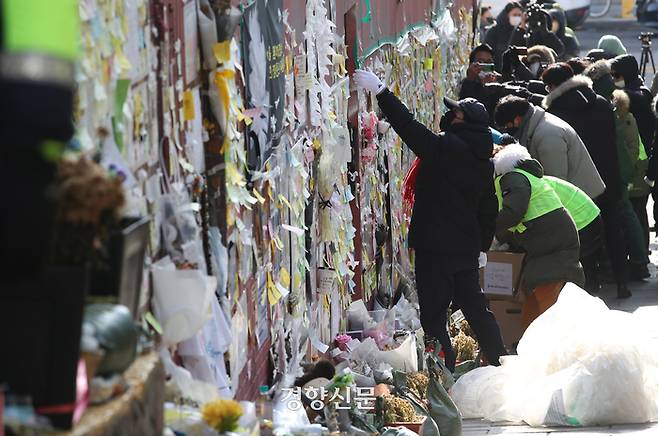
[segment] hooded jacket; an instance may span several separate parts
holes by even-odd
[[[561,60],[568,60],[572,58],[580,56],[580,45],[578,39],[574,36],[570,35],[566,33],[567,22],[565,12],[561,9],[552,9],[548,12],[552,19],[557,21],[559,25],[558,31],[554,34],[563,42],[565,49],[563,55],[561,56]]]
[[[610,62],[603,59],[597,61],[586,68],[583,74],[591,79],[593,83],[593,88],[595,92],[610,101],[614,90],[615,90],[614,80],[611,75]]]
[[[625,85],[624,89],[627,93],[630,99],[630,111],[635,117],[643,144],[647,147],[647,153],[651,154],[651,148],[653,144],[655,124],[655,120],[651,105],[652,101],[652,96],[650,92],[644,85],[642,79],[639,75],[639,68],[636,59],[631,55],[624,55],[614,58],[611,62],[611,69],[624,78]]]
[[[521,222],[527,210],[531,196],[531,185],[526,176],[512,171],[517,167],[539,178],[543,177],[544,173],[541,164],[532,158],[524,147],[514,144],[499,151],[493,159],[496,175],[502,175],[500,182],[502,194],[502,207],[496,221],[496,233],[499,240],[508,241],[526,253],[524,261],[522,284],[526,292],[531,292],[539,286],[554,282],[572,282],[582,286],[584,282],[584,275],[579,260],[580,250],[578,234],[575,224],[566,210],[561,208],[524,223],[526,230],[521,233],[511,233],[506,230]]]
[[[614,35],[604,35],[599,39],[598,43],[597,48],[603,50],[608,58],[613,58],[617,56],[625,55],[628,53],[626,48],[618,37]]]
[[[455,271],[476,268],[480,251],[488,251],[494,235],[497,204],[493,183],[493,165],[490,160],[493,148],[492,136],[487,124],[489,119],[483,104],[471,99],[467,100],[468,112],[473,116],[462,123],[454,124],[445,132],[435,134],[415,120],[404,104],[387,89],[377,96],[379,106],[395,131],[421,161],[416,180],[415,197],[409,235],[409,246],[415,249],[427,251],[436,256],[445,256],[444,268]]]
[[[548,111],[569,124],[576,132],[586,147],[602,179],[606,186],[606,190],[601,199],[616,202],[621,198],[622,190],[622,185],[617,147],[614,111],[610,103],[604,98],[596,94],[592,88],[592,80],[586,76],[575,76],[561,84],[545,97],[543,107]]]
[[[638,127],[634,117],[630,112],[630,99],[627,93],[622,90],[614,91],[612,101],[615,107],[615,112],[620,162],[620,168],[623,182],[627,184],[629,196],[634,197],[644,196],[649,194],[649,186],[644,182],[644,178],[648,165],[648,159],[640,159],[641,153]]]
[[[564,45],[556,35],[551,32],[541,31],[535,31],[526,40],[526,30],[519,27],[517,29],[510,25],[508,14],[515,7],[513,3],[508,3],[498,16],[495,23],[487,32],[485,42],[494,49],[494,58],[497,71],[501,72],[502,68],[502,54],[511,46],[521,46],[532,47],[538,45],[546,45],[557,53],[561,55],[564,50]]]
[[[537,160],[541,163],[546,174],[560,178],[574,184],[584,191],[593,199],[601,195],[605,189],[605,185],[587,149],[578,135],[571,126],[564,121],[538,107],[531,105],[523,120],[521,127],[515,136],[523,146],[527,148],[532,158]]]

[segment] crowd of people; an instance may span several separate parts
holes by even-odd
[[[469,68],[462,83],[458,101],[445,98],[447,110],[441,120],[441,132],[433,132],[415,120],[410,112],[386,87],[373,72],[358,70],[354,78],[357,86],[376,93],[381,111],[418,159],[409,244],[415,251],[415,267],[422,322],[426,335],[437,339],[445,350],[447,367],[454,367],[454,356],[445,326],[450,302],[460,307],[478,337],[486,359],[494,365],[505,352],[500,333],[478,284],[478,269],[487,263],[485,254],[493,244],[506,244],[525,254],[522,288],[526,294],[522,316],[526,326],[554,303],[566,282],[576,283],[594,295],[605,282],[616,283],[618,299],[633,296],[628,284],[649,278],[649,221],[647,215],[648,196],[658,194],[654,181],[658,178],[658,138],[657,105],[640,75],[638,63],[615,35],[601,36],[598,47],[581,57],[577,35],[567,27],[564,11],[557,5],[509,2],[495,20],[488,6],[481,9],[481,43],[471,51]]]

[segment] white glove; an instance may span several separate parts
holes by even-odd
[[[487,263],[487,257],[486,253],[482,252],[480,252],[479,259],[478,258],[479,268],[485,268]]]
[[[645,176],[644,179],[645,183],[649,186],[653,188],[655,185],[655,181],[650,179],[649,178]]]
[[[382,92],[386,87],[382,81],[373,73],[369,71],[363,70],[355,70],[353,77],[355,84],[359,87],[371,92],[378,94]]]

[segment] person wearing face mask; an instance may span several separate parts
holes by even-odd
[[[520,144],[526,147],[532,157],[541,163],[547,175],[554,176],[567,181],[577,186],[593,199],[601,195],[605,189],[605,185],[587,149],[578,135],[572,127],[564,121],[541,108],[531,104],[525,99],[514,96],[507,96],[500,100],[495,111],[495,121],[501,130],[512,135],[519,140]]]
[[[504,52],[511,46],[526,46],[525,31],[523,24],[523,9],[519,2],[509,2],[498,16],[495,23],[487,32],[485,42],[493,49],[496,68],[498,72],[502,71],[502,57]]]
[[[466,77],[462,82],[459,95],[459,99],[473,98],[484,104],[488,111],[492,111],[497,101],[496,93],[486,87],[485,85],[498,82],[499,74],[494,71],[485,71],[486,67],[492,65],[494,61],[492,48],[486,44],[481,44],[473,49],[470,54],[469,59],[470,63],[466,73]]]
[[[611,71],[616,88],[625,90],[630,99],[630,110],[637,122],[643,144],[648,148],[647,153],[651,154],[651,147],[654,139],[655,119],[651,106],[652,100],[652,96],[650,90],[644,86],[644,83],[639,74],[639,67],[637,61],[633,55],[622,55],[614,58],[610,63]]]
[[[495,20],[493,16],[491,6],[482,6],[480,9],[480,40],[483,41],[485,40],[488,29],[495,24]]]
[[[648,221],[646,208],[649,192],[649,188],[644,181],[648,163],[646,151],[640,139],[639,131],[636,120],[630,110],[630,98],[626,91],[616,88],[611,74],[610,61],[600,60],[590,65],[583,74],[593,80],[593,90],[598,94],[612,103],[615,109],[615,119],[616,139],[619,161],[620,174],[622,182],[622,201],[619,209],[621,216],[623,229],[629,252],[629,277],[630,281],[647,278],[648,274]]]
[[[592,80],[584,76],[575,76],[570,66],[564,62],[549,66],[544,72],[542,78],[549,92],[543,103],[544,109],[566,122],[574,129],[585,145],[594,163],[606,186],[606,191],[595,199],[601,211],[605,227],[606,242],[618,291],[618,297],[625,298],[631,294],[627,286],[627,250],[623,237],[620,211],[622,198],[622,184],[617,144],[615,116],[611,104],[603,97],[596,94],[592,88]]]
[[[657,125],[652,108],[652,96],[650,90],[645,87],[642,79],[639,74],[639,67],[635,58],[631,55],[620,55],[611,60],[610,64],[611,72],[616,89],[624,89],[630,100],[630,112],[636,120],[642,144],[648,156],[651,156],[647,178],[649,185],[658,175],[652,175],[652,167],[657,165],[651,165],[656,158],[654,138]],[[646,213],[646,204],[641,198],[633,199],[633,205],[637,215],[642,222]],[[654,216],[658,216],[658,202],[654,202]],[[654,200],[658,199],[657,193],[652,192]]]
[[[567,33],[567,22],[565,12],[561,9],[556,8],[550,10],[549,14],[552,20],[552,31],[561,41],[564,45],[565,49],[564,52],[560,58],[560,60],[566,60],[580,56],[580,45],[577,38]]]
[[[493,148],[492,136],[488,126],[489,117],[484,106],[472,98],[456,101],[445,98],[445,105],[449,110],[441,119],[441,132],[437,134],[415,120],[407,108],[372,72],[357,70],[353,77],[356,86],[376,94],[379,107],[395,131],[421,161],[415,183],[415,196],[409,234],[409,246],[415,250],[415,270],[420,309],[421,322],[427,338],[438,340],[444,349],[447,369],[454,370],[455,356],[446,327],[448,309],[452,300],[459,306],[477,336],[488,363],[498,365],[500,356],[506,354],[498,325],[494,316],[487,308],[487,301],[479,286],[479,267],[487,262],[481,252],[487,251],[492,243],[497,212],[497,203],[493,185],[493,166],[490,160]]]

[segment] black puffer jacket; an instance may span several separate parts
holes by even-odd
[[[630,111],[636,119],[642,141],[645,146],[647,153],[651,153],[654,136],[655,124],[654,116],[651,105],[652,101],[652,96],[650,91],[645,87],[642,79],[639,75],[639,69],[637,61],[633,55],[622,55],[615,58],[611,61],[611,70],[624,78],[625,85],[624,89],[630,98]]]
[[[498,16],[495,24],[488,31],[485,40],[486,43],[493,48],[496,70],[502,72],[502,57],[504,52],[511,46],[525,46],[529,48],[538,45],[543,45],[552,49],[560,56],[564,51],[564,45],[556,35],[543,29],[536,29],[526,35],[526,30],[520,27],[516,28],[510,25],[508,15],[511,10],[515,7],[513,3],[509,3]]]
[[[580,44],[576,37],[566,34],[566,30],[567,22],[565,12],[561,9],[552,9],[548,12],[551,18],[559,23],[559,29],[555,34],[564,45],[564,52],[560,58],[560,60],[568,60],[572,58],[580,56]]]
[[[409,246],[417,250],[431,251],[435,256],[446,256],[445,267],[455,270],[477,268],[478,252],[488,250],[494,236],[497,202],[493,186],[493,165],[490,160],[493,148],[491,132],[487,124],[489,117],[483,105],[474,100],[468,100],[469,111],[476,114],[469,122],[454,125],[446,132],[435,134],[415,120],[404,104],[387,89],[377,96],[379,106],[398,135],[421,160],[420,170],[416,180],[416,191],[409,238]]]
[[[621,197],[622,187],[616,141],[616,128],[613,106],[603,97],[596,94],[592,88],[592,80],[584,76],[575,76],[554,89],[544,100],[543,105],[546,110],[570,124],[578,134],[585,145],[606,186],[606,190],[601,197],[601,201],[610,200],[615,202]]]
[[[575,224],[566,209],[561,208],[524,223],[526,230],[522,233],[511,233],[506,230],[522,222],[528,207],[532,193],[530,183],[526,176],[513,171],[517,167],[539,178],[543,177],[543,169],[538,161],[531,159],[526,149],[518,145],[507,146],[494,157],[496,175],[501,175],[502,208],[497,219],[496,234],[500,241],[509,242],[526,253],[524,262],[523,287],[527,292],[531,292],[539,286],[554,282],[571,282],[584,286],[584,275],[579,260],[580,248],[578,234]]]

